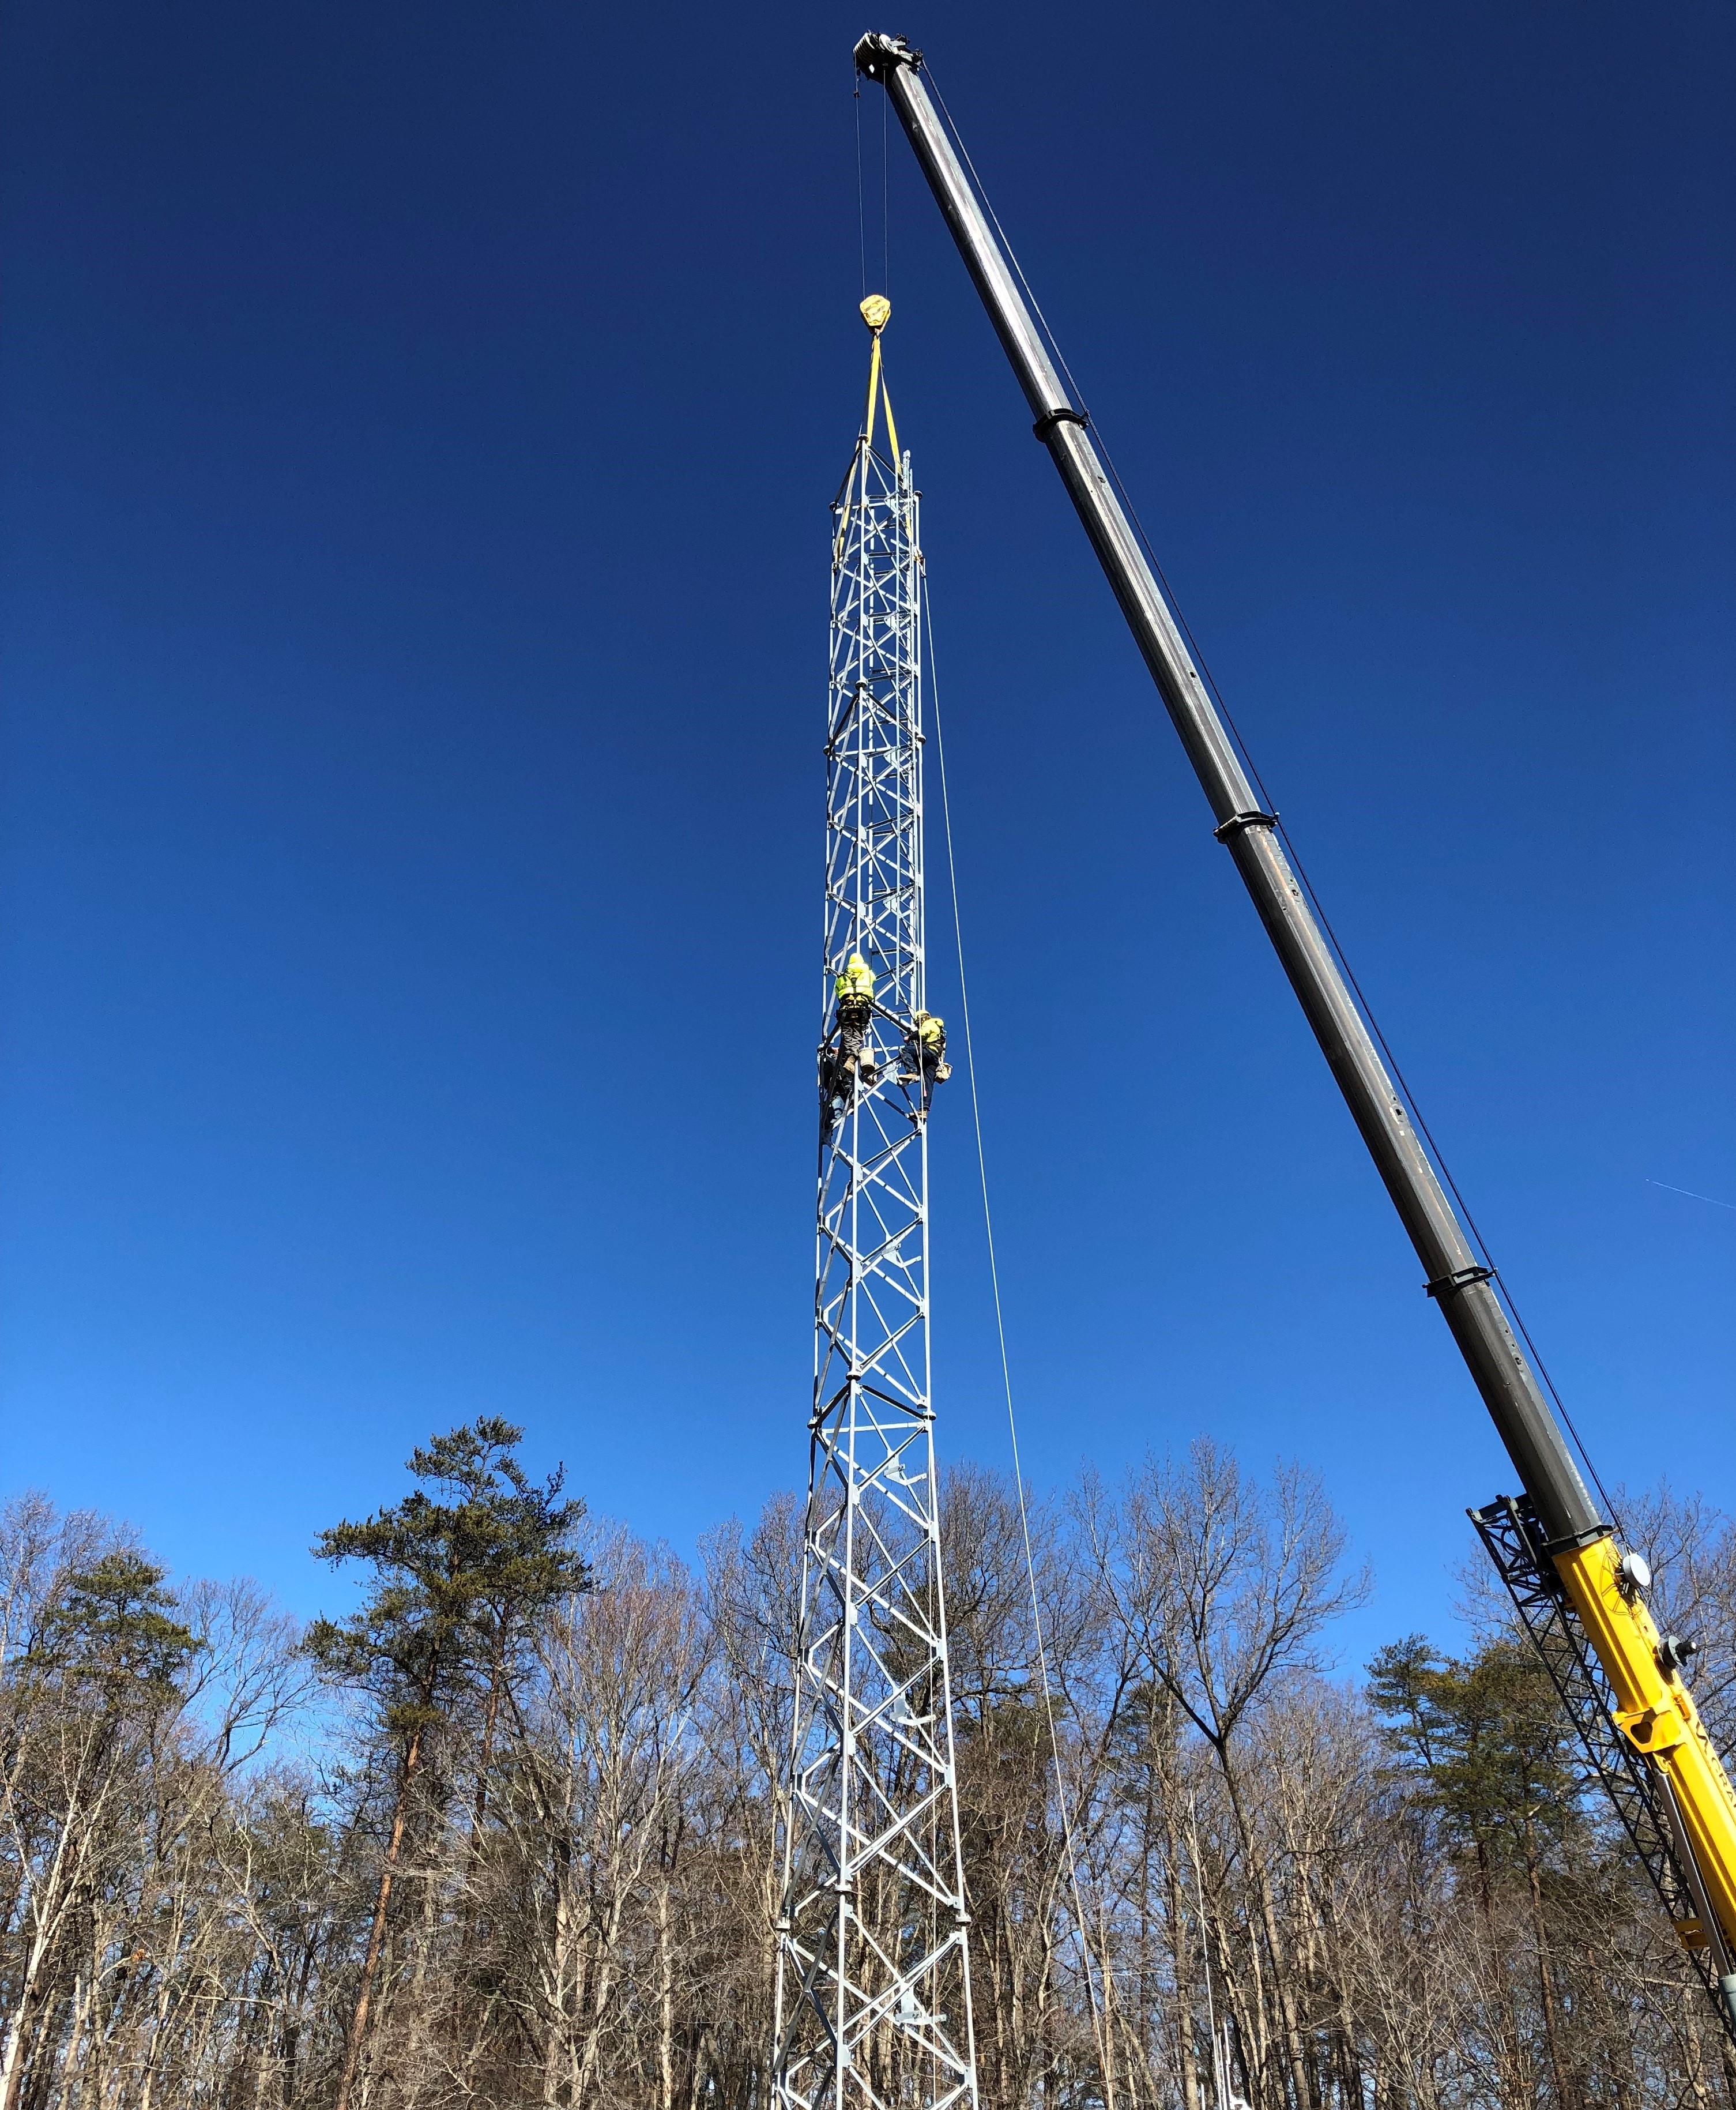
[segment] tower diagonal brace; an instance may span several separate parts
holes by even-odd
[[[925,974],[920,550],[909,460],[875,447],[871,414],[836,503],[825,764],[827,790],[813,1391],[790,1768],[780,1800],[780,1865],[773,2099],[777,2110],[976,2110],[978,2102],[930,1392],[927,1137],[934,1067],[924,1068]],[[843,1019],[839,980],[857,955],[874,987]]]

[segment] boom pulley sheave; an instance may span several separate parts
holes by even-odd
[[[1661,1640],[1611,1528],[1589,1494],[1558,1422],[1516,1338],[1494,1281],[1440,1180],[1336,958],[1198,669],[1092,440],[1087,417],[1065,387],[1012,267],[921,76],[921,56],[898,38],[874,32],[856,47],[857,70],[886,90],[1033,411],[1035,434],[1049,450],[1211,807],[1216,835],[1230,853],[1423,1267],[1425,1291],[1440,1307],[1525,1489],[1525,1528],[1492,1537],[1494,1508],[1475,1514],[1559,1684],[1576,1650],[1585,1691],[1595,1691],[1649,1800],[1663,1862],[1644,1857],[1736,2037],[1736,1798],[1671,1652]],[[1553,1655],[1536,1623],[1542,1602],[1571,1646]],[[1526,1560],[1535,1564],[1538,1589],[1524,1584]],[[1684,1916],[1683,1899],[1705,1908]]]

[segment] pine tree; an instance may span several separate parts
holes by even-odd
[[[1575,1842],[1566,1866],[1585,1866],[1591,1859],[1589,1827],[1570,1752],[1569,1730],[1544,1665],[1528,1641],[1515,1637],[1491,1638],[1465,1659],[1442,1658],[1418,1635],[1382,1650],[1369,1664],[1371,1700],[1388,1722],[1383,1739],[1401,1767],[1417,1776],[1422,1795],[1442,1818],[1449,1845],[1474,1862],[1483,1912],[1492,1927],[1494,1891],[1505,1874],[1522,1876],[1535,1949],[1539,2010],[1557,2102],[1572,2100],[1542,1883],[1545,1865],[1562,1863],[1564,1844]]]
[[[1419,1635],[1382,1649],[1369,1664],[1371,1700],[1386,1721],[1382,1741],[1423,1797],[1441,1816],[1450,1843],[1474,1857],[1486,1881],[1504,1869],[1530,1870],[1545,1849],[1558,1846],[1569,1830],[1583,1822],[1566,1723],[1544,1664],[1526,1641],[1502,1638],[1490,1641],[1466,1659],[1443,1658]]]
[[[177,1679],[200,1646],[186,1626],[172,1615],[180,1608],[175,1595],[164,1587],[167,1570],[129,1549],[120,1547],[69,1578],[61,1596],[49,1609],[21,1666],[25,1678],[53,1678],[66,1691],[77,1691],[112,1713],[129,1703],[154,1709],[174,1695]]]
[[[485,1764],[499,1700],[528,1629],[547,1605],[590,1586],[590,1568],[570,1542],[585,1510],[581,1501],[561,1499],[564,1475],[559,1468],[543,1483],[531,1481],[514,1455],[523,1430],[499,1417],[486,1417],[433,1438],[407,1462],[420,1486],[398,1504],[360,1523],[343,1521],[322,1533],[313,1551],[333,1565],[362,1560],[373,1570],[370,1591],[360,1609],[342,1620],[315,1620],[303,1644],[326,1679],[368,1696],[396,1759],[391,1822],[333,2110],[348,2110],[359,2068],[412,1795],[432,1728],[479,1693],[485,1703]],[[443,1489],[450,1499],[437,1500],[425,1487]]]
[[[0,2053],[0,2110],[15,2110],[24,2091],[26,2054],[39,2009],[47,2003],[52,1961],[84,1890],[92,1884],[102,1852],[100,1815],[117,1782],[143,1764],[164,1719],[180,1701],[179,1680],[201,1645],[174,1615],[179,1601],[165,1586],[166,1570],[123,1545],[66,1576],[50,1601],[16,1672],[20,1711],[41,1708],[56,1725],[46,1744],[42,1778],[30,1778],[25,1772],[29,1742],[21,1736],[5,1756],[5,1800],[10,1810],[22,1805],[50,1812],[54,1844],[23,1890],[24,1953],[12,1985]]]

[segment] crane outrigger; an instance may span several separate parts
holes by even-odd
[[[1276,813],[1264,809],[1107,472],[1085,412],[1065,388],[1006,250],[923,79],[921,55],[899,37],[871,32],[855,48],[858,72],[884,87],[1033,413],[1035,436],[1047,446],[1211,807],[1215,835],[1230,853],[1424,1270],[1424,1292],[1440,1309],[1524,1490],[1470,1513],[1548,1666],[1585,1749],[1734,2039],[1736,2035],[1736,1796],[1681,1673],[1689,1645],[1660,1632],[1646,1601],[1651,1572],[1593,1501],[1556,1415],[1517,1339],[1494,1280],[1446,1191],[1277,834]]]

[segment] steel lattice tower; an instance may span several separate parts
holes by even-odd
[[[878,297],[862,304],[874,339],[865,427],[834,506],[816,1312],[816,1361],[791,1768],[781,1802],[782,1887],[776,1991],[774,2101],[779,2110],[873,2110],[977,2104],[930,1395],[926,1113],[933,1085],[921,1066],[925,994],[920,545],[908,454],[901,455],[881,374],[880,333],[890,310]],[[875,976],[871,1012],[856,1015],[857,1062],[835,991],[853,953]],[[887,452],[875,446],[876,395],[885,410]]]

